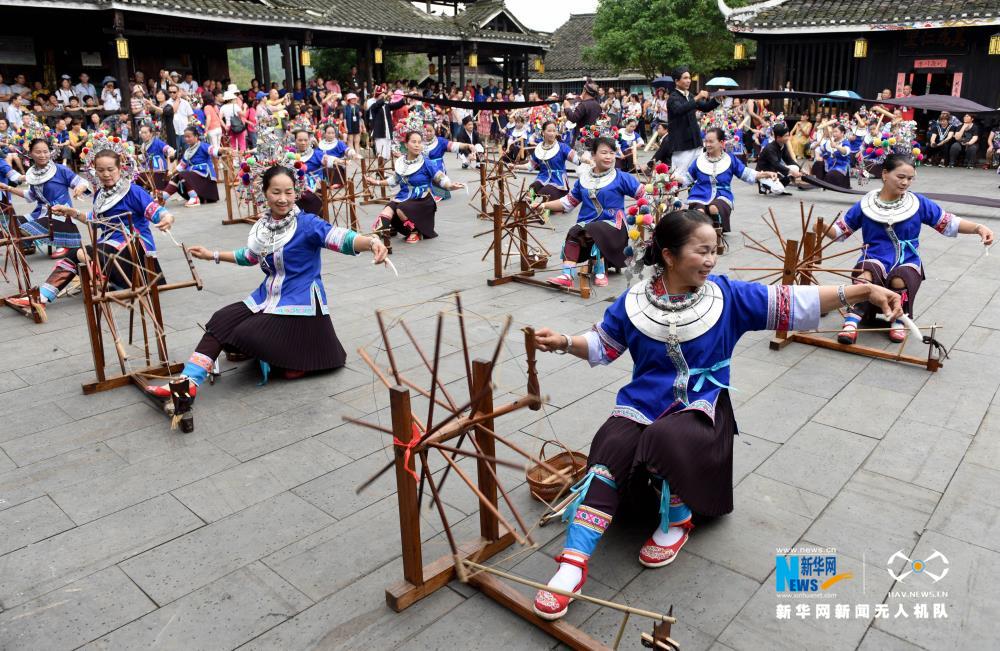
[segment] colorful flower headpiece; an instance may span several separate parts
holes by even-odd
[[[582,145],[589,148],[593,142],[598,138],[605,137],[617,141],[619,130],[617,126],[611,126],[610,120],[606,115],[602,115],[595,124],[586,126],[580,129],[579,140]]]
[[[97,179],[94,164],[98,154],[105,151],[110,151],[118,155],[122,177],[134,180],[139,175],[139,167],[133,143],[123,139],[118,136],[103,130],[98,130],[90,134],[88,139],[81,151],[81,156],[84,172],[93,187],[100,187],[101,183]]]
[[[306,171],[305,164],[297,153],[282,149],[278,149],[267,155],[261,155],[258,148],[258,153],[250,155],[239,165],[241,187],[239,189],[240,200],[248,205],[255,204],[260,211],[266,208],[266,199],[263,187],[263,174],[269,169],[277,165],[289,168],[293,171],[295,179],[294,187],[297,199],[305,189],[305,181]]]
[[[653,169],[652,182],[645,185],[646,195],[627,209],[626,222],[628,229],[629,242],[625,249],[626,261],[626,274],[631,282],[633,275],[641,278],[645,266],[644,257],[646,250],[653,245],[653,235],[658,221],[672,211],[680,209],[683,204],[677,196],[680,190],[680,184],[671,178],[669,165],[659,162]]]
[[[187,127],[191,127],[195,128],[197,133],[200,137],[205,134],[205,128],[204,124],[200,121],[196,115],[193,114],[189,116]]]
[[[406,117],[396,123],[393,136],[395,144],[400,152],[405,152],[406,139],[409,133],[416,131],[422,135],[426,124],[433,124],[425,120],[423,113],[410,111]]]
[[[12,144],[21,151],[26,152],[29,150],[30,144],[33,140],[38,139],[44,140],[48,144],[50,149],[54,148],[57,140],[55,132],[43,123],[38,120],[34,114],[28,113],[23,116],[23,122],[21,127],[17,132]]]

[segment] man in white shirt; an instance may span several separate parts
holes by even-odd
[[[5,113],[9,104],[11,98],[13,94],[10,87],[4,83],[4,79],[2,74],[0,74],[0,111]]]
[[[187,148],[183,141],[183,133],[188,124],[190,116],[193,115],[193,110],[189,101],[180,96],[180,92],[177,84],[171,84],[168,88],[169,101],[172,106],[174,111],[173,122],[176,135],[176,143],[171,143],[179,152]]]
[[[14,95],[6,108],[5,115],[9,125],[14,129],[20,129],[23,124],[23,115],[21,107],[27,104],[27,100],[18,95]]]
[[[80,101],[82,106],[84,103],[84,98],[88,96],[93,97],[96,101],[97,97],[97,91],[93,84],[90,83],[88,73],[81,73],[79,76],[79,83],[74,86],[72,90]]]
[[[197,90],[199,86],[197,81],[193,80],[193,76],[190,72],[185,74],[185,81],[180,82],[179,86],[185,90],[189,95],[194,94]]]
[[[15,82],[10,88],[12,93],[16,95],[21,95],[30,89],[26,86],[26,80],[24,74],[17,74],[15,77]]]

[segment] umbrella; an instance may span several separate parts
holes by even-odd
[[[923,95],[883,100],[882,103],[891,105],[912,107],[916,109],[936,111],[949,111],[953,113],[981,113],[992,112],[991,108],[968,99],[949,95],[929,94]]]
[[[653,88],[663,88],[668,89],[673,88],[674,84],[674,79],[670,76],[661,76],[653,80],[651,84]]]
[[[707,87],[730,88],[738,88],[738,83],[731,78],[725,77],[715,77],[708,81],[705,85]]]
[[[828,93],[829,96],[841,97],[845,99],[862,99],[858,93],[848,90],[835,90]],[[844,100],[833,99],[832,97],[828,97],[820,100],[822,102],[838,102]]]

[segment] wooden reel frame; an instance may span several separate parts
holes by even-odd
[[[742,235],[753,243],[745,245],[752,250],[768,254],[781,262],[781,268],[753,267],[733,267],[732,271],[768,271],[766,275],[752,280],[762,280],[775,276],[779,276],[770,283],[779,282],[783,285],[800,285],[817,284],[816,274],[821,272],[833,274],[853,282],[853,268],[828,268],[822,266],[826,249],[835,242],[821,243],[827,228],[822,217],[817,219],[812,227],[813,205],[806,214],[804,203],[800,202],[801,235],[799,240],[784,238],[772,209],[762,219],[777,238],[782,249],[779,254],[741,230]],[[856,343],[847,345],[819,334],[839,331],[817,331],[811,332],[777,331],[769,343],[772,350],[780,350],[792,342],[796,342],[867,357],[899,362],[921,366],[934,373],[943,365],[943,359],[933,340],[939,325],[928,326],[931,334],[922,342],[929,344],[926,358],[902,353],[910,337],[909,331],[895,352]],[[832,255],[827,255],[827,260],[847,255],[866,249],[863,245]],[[859,328],[858,333],[888,330],[881,328]]]
[[[321,184],[320,198],[322,203],[321,218],[333,225],[351,229],[360,232],[357,211],[357,195],[355,189],[355,185],[358,169],[356,167],[349,177],[345,171],[345,183],[342,188],[334,189],[332,185],[334,170],[326,169]]]
[[[131,224],[124,230],[126,244],[116,253],[106,258],[102,267],[102,277],[96,277],[93,271],[100,262],[97,252],[98,235],[95,224],[89,224],[89,232],[94,254],[91,260],[78,266],[80,275],[87,323],[95,372],[95,381],[82,384],[83,393],[88,395],[132,384],[136,386],[146,395],[145,388],[152,379],[166,378],[180,371],[184,364],[169,362],[159,295],[168,291],[192,287],[202,290],[203,285],[187,249],[181,246],[192,276],[191,280],[157,286],[161,274],[155,271],[150,257],[146,256],[144,265],[138,264],[140,243]],[[135,320],[138,315],[143,354],[144,366],[138,369],[131,369],[122,335],[118,331],[112,310],[115,306],[129,310],[128,344],[132,344],[135,332]],[[121,289],[112,289],[104,271],[114,265],[124,277],[119,258],[126,260],[130,267],[129,286]],[[117,357],[120,373],[108,376],[105,369],[105,326]],[[151,350],[151,337],[156,352]]]
[[[423,389],[399,371],[381,310],[376,315],[390,368],[379,367],[362,347],[358,352],[389,392],[392,428],[349,417],[344,419],[393,437],[393,460],[358,488],[359,492],[390,470],[395,470],[403,563],[403,580],[386,588],[386,603],[398,613],[457,578],[479,590],[486,596],[574,649],[604,649],[608,648],[564,620],[546,621],[534,614],[532,602],[501,579],[560,593],[539,583],[482,564],[517,542],[536,550],[529,528],[508,495],[495,470],[500,465],[522,469],[521,465],[497,458],[497,442],[564,479],[564,490],[569,488],[570,478],[495,432],[495,419],[524,408],[539,410],[542,405],[535,363],[534,332],[530,327],[523,330],[527,356],[527,394],[506,404],[494,405],[493,371],[513,319],[507,315],[491,359],[470,360],[465,331],[465,316],[459,295],[455,293],[455,308],[461,336],[469,397],[460,407],[438,376],[444,312],[438,314],[434,356],[429,359],[403,320],[399,321],[430,375],[430,390]],[[479,536],[471,541],[457,542],[447,518],[441,492],[448,473],[453,470],[479,501]],[[440,518],[451,553],[425,565],[420,528],[421,499],[425,482]],[[650,612],[577,594],[577,600],[588,601],[626,613],[618,639],[630,614],[648,617],[658,623],[650,637],[658,648],[674,651],[680,648],[669,636],[670,625],[676,621],[671,615]],[[426,420],[422,420],[413,410],[410,399],[412,389],[430,400]],[[427,458],[434,451],[448,464],[440,480],[434,480]],[[454,460],[460,455],[476,459],[476,476],[473,480]],[[509,507],[513,522],[500,513],[500,497]],[[437,423],[434,418],[435,406],[443,408],[448,415]],[[476,449],[472,450],[460,447],[467,437]],[[419,481],[417,477],[417,459],[421,461]]]
[[[372,186],[368,181],[368,176],[373,175],[379,180],[388,180],[389,175],[393,174],[392,160],[386,160],[380,157],[370,159],[362,156],[361,161],[362,196],[361,205],[379,204],[388,205],[391,200],[386,186]]]
[[[0,298],[0,305],[5,305],[37,323],[47,322],[47,315],[39,293],[39,288],[31,282],[31,269],[22,250],[22,244],[45,239],[52,239],[53,235],[51,223],[48,234],[26,237],[21,235],[16,217],[12,209],[3,211],[7,221],[0,220],[0,247],[3,251],[4,260],[0,271],[0,275],[5,281],[9,281],[7,271],[12,271],[17,287],[17,292]],[[18,306],[9,299],[28,298],[29,307]]]
[[[222,225],[253,224],[261,217],[258,207],[255,202],[248,203],[240,199],[238,189],[240,184],[239,176],[236,172],[235,161],[229,151],[224,151],[219,159],[223,174],[223,184],[225,195],[227,217],[222,219]]]

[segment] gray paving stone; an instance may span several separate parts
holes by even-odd
[[[242,647],[246,651],[269,651],[276,648],[285,651],[303,651],[317,649],[340,650],[353,650],[370,646],[374,640],[387,647],[394,647],[416,634],[462,603],[463,598],[448,588],[439,590],[400,613],[393,612],[385,604],[385,588],[403,574],[401,561],[397,559],[354,581],[351,585],[324,599]]]
[[[164,648],[195,650],[232,649],[256,637],[312,605],[311,601],[260,563],[254,563],[221,578],[196,591],[141,617],[84,647],[89,651],[117,649]]]
[[[103,443],[96,443],[29,465],[5,472],[0,473],[0,510],[16,505],[44,494],[103,474],[126,465],[126,462]]]
[[[57,535],[0,557],[0,607],[10,608],[76,581],[83,577],[108,567],[198,528],[203,523],[171,496],[161,496]]]
[[[789,486],[764,478],[751,480],[747,478],[734,491],[734,512],[699,526],[694,530],[684,549],[757,581],[763,581],[774,569],[774,547],[792,546],[809,526],[816,511],[809,516],[801,515],[802,509],[820,508],[821,497],[809,495],[800,489],[789,490]]]
[[[855,377],[854,382],[862,385],[880,388],[910,395],[916,395],[920,390],[933,375],[922,367],[900,364],[884,360],[874,359]]]
[[[928,521],[941,495],[925,488],[863,470],[857,472],[806,533],[806,539],[817,544],[833,548],[856,559],[891,555],[896,549],[911,549]]]
[[[990,406],[984,419],[965,456],[964,461],[971,462],[998,470],[1000,470],[1000,409],[996,406]]]
[[[19,388],[27,386],[29,384],[12,371],[6,371],[4,372],[0,372],[0,394]]]
[[[881,439],[906,408],[911,399],[909,395],[889,390],[852,383],[848,385],[833,398],[814,418],[816,422],[870,437]]]
[[[41,497],[0,512],[0,555],[2,555],[74,527],[74,523],[47,497]]]
[[[391,452],[378,452],[343,466],[336,473],[328,473],[292,490],[295,494],[328,513],[337,519],[341,519],[394,493],[395,489],[395,474],[390,469],[358,495],[354,490],[379,471],[392,460]]]
[[[792,389],[801,392],[825,398],[832,398],[868,366],[871,360],[864,357],[842,353],[830,350],[817,349],[775,380],[775,385]]]
[[[162,413],[158,413],[145,401],[102,413],[33,434],[4,442],[2,447],[9,457],[20,466],[24,466],[53,457],[65,452],[111,438],[115,435],[135,430],[154,422],[167,423]]]
[[[927,531],[909,557],[916,559],[927,559],[936,549],[948,558],[948,575],[935,583],[926,575],[910,574],[892,587],[893,593],[899,592],[903,594],[890,596],[891,610],[895,613],[901,603],[910,615],[906,618],[878,619],[874,628],[924,648],[988,649],[995,646],[997,638],[995,623],[982,614],[1000,610],[1000,596],[993,587],[991,578],[1000,560],[1000,553],[934,531]],[[926,619],[916,619],[913,606],[921,603],[926,605],[931,616]],[[933,619],[933,603],[943,603],[948,617]],[[940,573],[942,565],[937,565],[932,570]],[[930,562],[926,569],[932,569]]]
[[[246,461],[294,443],[342,424],[344,415],[356,417],[362,415],[359,411],[344,404],[333,398],[325,397],[309,405],[287,413],[282,413],[257,422],[246,428],[242,428],[222,434],[213,438],[213,443],[241,461]]]
[[[0,474],[17,467],[15,463],[4,453],[0,449]]]
[[[209,476],[172,491],[174,496],[207,522],[213,522],[333,470],[349,462],[349,458],[327,446],[314,437],[307,439],[221,471],[212,471]],[[192,448],[192,455],[197,456]]]
[[[871,627],[867,631],[861,643],[858,647],[858,651],[920,651],[925,648],[900,639],[882,631],[877,628]]]
[[[909,420],[904,416],[897,421],[878,445],[864,466],[868,470],[892,477],[940,492],[944,492],[973,439],[968,434]]]
[[[733,457],[733,486],[737,485],[746,477],[763,463],[775,450],[779,449],[779,444],[741,432],[735,437],[733,445],[734,450]]]
[[[792,390],[775,387],[767,387],[744,404],[735,410],[736,420],[740,431],[777,443],[783,443],[825,405],[826,400]]]
[[[38,411],[45,414],[45,418],[20,418],[10,414],[4,415],[4,426],[0,433],[0,444],[7,441],[74,421],[75,417],[60,409],[55,401],[38,404]],[[24,399],[23,395],[20,400]]]
[[[757,469],[756,473],[832,498],[861,465],[875,446],[877,442],[864,436],[814,422],[809,422],[795,434]]]
[[[1000,551],[1000,510],[991,496],[984,488],[997,486],[1000,479],[1000,471],[969,462],[961,465],[948,486],[926,528],[995,551]]]
[[[331,518],[292,494],[286,492],[146,552],[121,564],[122,568],[159,606],[170,602],[306,536],[330,524]]]
[[[923,422],[973,434],[978,428],[1000,384],[1000,369],[994,365],[985,363],[986,358],[980,355],[956,350],[947,361],[949,373],[947,378],[942,377],[939,372],[930,378],[914,399],[912,409],[907,410],[907,417]]]
[[[743,404],[784,374],[788,369],[781,365],[768,361],[763,361],[750,357],[744,357],[732,365],[730,385],[736,389],[730,393],[734,406]]]
[[[190,447],[140,462],[71,487],[52,492],[52,499],[78,524],[90,521],[182,486],[235,465],[237,461],[207,441]]]
[[[115,629],[153,610],[156,606],[116,567],[112,566],[97,572],[38,598],[0,613],[0,649],[74,649],[96,638],[106,631]]]

